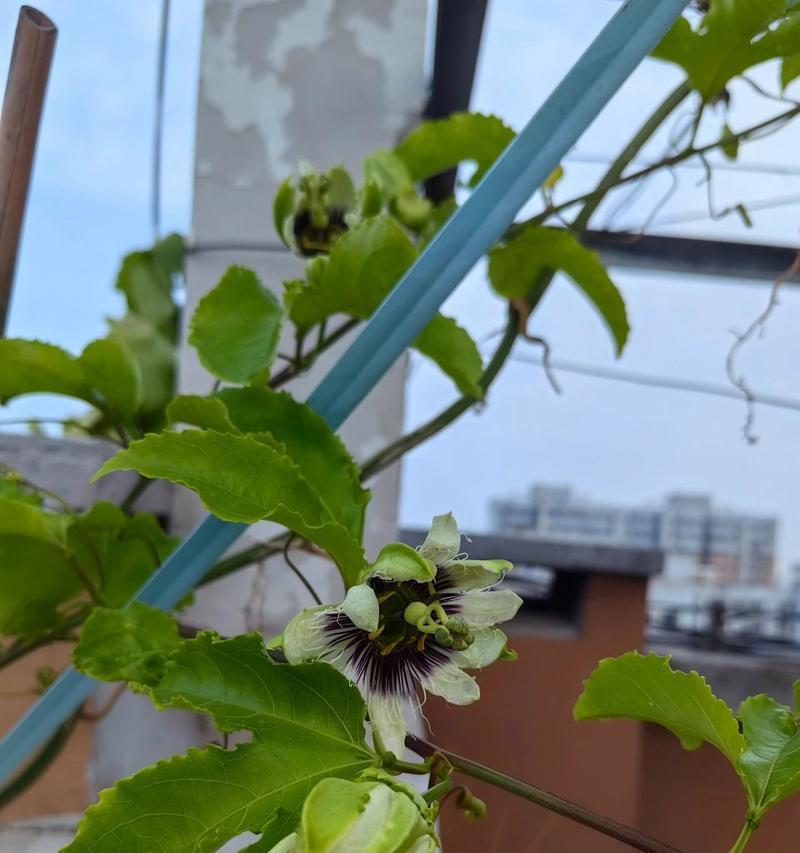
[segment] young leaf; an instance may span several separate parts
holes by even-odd
[[[686,71],[690,85],[708,102],[721,94],[730,80],[752,67],[774,58],[792,59],[800,53],[800,15],[795,5],[783,0],[728,0],[714,3],[695,31],[685,17],[679,19],[652,53],[652,57],[677,64]]]
[[[205,634],[183,644],[168,662],[162,680],[149,691],[158,707],[187,708],[211,715],[222,732],[252,730],[254,741],[230,751],[212,747],[162,762],[120,782],[87,811],[76,837],[63,853],[113,853],[140,849],[142,838],[157,838],[160,853],[219,850],[228,840],[246,831],[263,834],[257,849],[269,850],[297,822],[304,799],[318,781],[329,776],[351,780],[377,761],[364,744],[365,705],[356,688],[326,663],[297,666],[275,664],[266,656],[261,638],[253,635],[222,641]]]
[[[469,184],[475,185],[516,134],[497,117],[476,113],[460,112],[443,119],[425,122],[418,126],[395,148],[394,153],[405,165],[412,179],[418,182],[453,168],[463,161],[474,161],[478,167]]]
[[[729,707],[714,695],[705,680],[695,672],[687,673],[671,669],[668,657],[630,652],[616,658],[603,659],[584,685],[584,690],[573,709],[576,720],[623,718],[655,723],[665,727],[678,737],[685,749],[695,749],[705,741],[719,749],[735,767],[745,745],[736,720]]]
[[[139,364],[123,344],[110,339],[92,341],[78,358],[87,382],[95,391],[99,392],[101,399],[110,410],[126,418],[132,418],[142,403],[142,385]]]
[[[225,405],[231,422],[244,433],[268,433],[281,445],[337,521],[349,531],[356,540],[360,541],[363,535],[364,513],[371,494],[360,486],[359,470],[344,444],[321,417],[286,393],[263,388],[224,389],[216,394],[216,401]]]
[[[739,717],[742,723],[745,748],[739,759],[739,769],[748,794],[748,800],[757,820],[773,805],[800,790],[800,728],[795,712],[765,695],[750,696],[741,703]]]
[[[116,287],[125,294],[129,310],[133,313],[151,322],[157,327],[163,327],[173,322],[176,312],[176,308],[172,298],[172,283],[169,273],[158,261],[153,251],[137,251],[126,256],[119,272]]]
[[[18,339],[0,339],[0,403],[4,404],[16,396],[33,393],[51,393],[74,397],[91,402],[92,396],[78,360],[59,347],[41,342]]]
[[[131,681],[143,684],[156,684],[162,675],[167,657],[175,651],[182,642],[175,619],[162,611],[138,602],[133,602],[126,610],[95,608],[82,628],[79,641],[72,653],[73,663],[78,670],[99,680],[110,681]]]
[[[246,436],[196,430],[188,430],[177,433],[150,434],[108,460],[96,475],[95,479],[116,470],[136,470],[145,477],[165,479],[185,486],[196,492],[209,510],[223,520],[248,523],[266,519],[282,524],[326,550],[338,566],[347,585],[357,583],[366,562],[359,540],[340,524],[288,455],[250,435]]]
[[[121,320],[108,321],[111,328],[109,339],[122,344],[130,350],[138,364],[142,387],[142,410],[149,413],[161,412],[173,395],[175,370],[175,348],[168,338],[161,333],[151,322],[134,314],[129,314]]]
[[[423,354],[430,358],[451,378],[462,393],[478,399],[483,399],[483,388],[478,384],[483,372],[483,365],[479,350],[471,337],[454,319],[437,314],[415,341],[414,346]]]
[[[247,383],[268,370],[277,352],[283,316],[283,311],[277,299],[263,287],[254,271],[233,265],[225,273],[217,286],[201,299],[192,318],[189,343],[196,347],[201,361],[210,372],[222,379],[238,383]]]
[[[521,299],[526,297],[542,271],[547,268],[564,272],[582,291],[602,316],[614,339],[617,355],[623,351],[630,330],[624,301],[596,253],[584,247],[571,232],[543,227],[530,227],[525,229],[509,243],[492,249],[489,255],[489,276],[495,292],[508,299]]]
[[[172,233],[156,242],[152,250],[155,261],[168,275],[172,276],[182,272],[184,264],[185,250],[185,242],[183,236],[176,233]]]
[[[293,180],[290,176],[282,183],[277,192],[273,204],[273,219],[276,232],[280,239],[287,247],[291,248],[290,242],[287,238],[286,233],[286,223],[293,217],[295,208],[296,193]]]
[[[167,423],[171,427],[179,423],[188,424],[199,428],[225,432],[238,433],[239,429],[231,422],[225,403],[219,399],[203,397],[196,395],[179,395],[172,400],[166,409]]]
[[[365,320],[373,313],[416,257],[416,249],[407,234],[395,220],[387,216],[377,216],[358,224],[339,238],[333,247],[328,263],[323,267],[317,281],[298,294],[294,300],[290,310],[291,319],[302,333],[334,314],[342,313]]]
[[[388,216],[377,216],[360,223],[341,237],[334,246],[327,264],[313,266],[316,281],[293,297],[289,316],[302,333],[334,314],[341,313],[366,320],[378,307],[416,257],[417,251],[407,234],[397,222]],[[414,344],[419,350],[430,357],[453,379],[460,390],[480,398],[481,394],[475,383],[481,372],[479,352],[467,333],[446,317],[437,317]],[[450,346],[455,347],[451,353],[445,350]]]

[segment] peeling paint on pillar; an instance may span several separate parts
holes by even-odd
[[[208,252],[191,255],[187,267],[187,298],[184,320],[232,262],[255,268],[265,285],[280,294],[283,280],[299,275],[300,262],[286,251],[274,232],[271,210],[275,190],[301,159],[321,168],[342,162],[358,180],[364,155],[376,148],[391,147],[404,130],[416,121],[427,95],[423,72],[426,16],[426,0],[206,0],[198,106],[192,242],[256,242],[270,247],[266,253]],[[202,590],[184,618],[188,623],[229,634],[256,629],[268,634],[278,632],[294,613],[311,603],[306,592],[278,558],[261,567],[240,572]],[[186,748],[187,742],[204,742],[213,734],[184,712],[156,713],[144,697],[127,695],[99,726],[92,779],[99,788],[157,758]],[[406,364],[399,362],[342,428],[342,437],[356,457],[362,460],[401,432]],[[399,475],[397,465],[370,483],[373,496],[367,519],[366,547],[369,554],[395,536]],[[178,382],[183,392],[207,394],[213,382],[189,347],[182,348]],[[323,597],[332,601],[341,598],[341,583],[329,564],[317,559],[302,566]],[[304,400],[341,353],[347,340],[323,355],[309,376],[303,377],[290,390]],[[177,532],[186,533],[200,518],[203,511],[192,494],[182,493],[172,515]],[[255,525],[235,547],[268,536],[268,524]],[[112,762],[108,744],[116,744]]]

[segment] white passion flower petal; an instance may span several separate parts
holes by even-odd
[[[344,600],[339,608],[359,629],[370,632],[377,630],[379,624],[380,606],[374,591],[368,584],[359,584],[350,588],[347,592]]]
[[[397,582],[413,580],[424,583],[435,579],[436,573],[436,566],[418,551],[403,543],[393,543],[384,547],[371,567],[370,575]]]
[[[441,697],[451,704],[460,705],[469,705],[481,698],[479,687],[475,679],[467,674],[454,662],[450,662],[435,669],[433,673],[421,679],[421,683],[425,690]]]
[[[404,715],[404,709],[406,702],[406,697],[388,694],[370,693],[366,697],[369,716],[373,727],[377,732],[386,750],[394,753],[397,758],[401,759],[405,753],[405,739],[407,732],[407,725]]]
[[[328,650],[329,645],[324,632],[324,614],[332,609],[328,606],[319,606],[306,609],[302,611],[290,620],[283,633],[283,650],[288,661],[293,664],[316,659]]]
[[[490,627],[513,618],[522,604],[522,599],[517,594],[510,590],[486,591],[472,590],[466,592],[458,598],[458,614],[473,629]]]
[[[448,579],[439,585],[441,589],[451,589],[458,592],[465,592],[472,589],[486,589],[498,583],[507,572],[511,571],[513,566],[510,562],[503,560],[480,560],[464,559],[451,561],[441,572]]]
[[[452,513],[435,516],[432,521],[431,529],[418,552],[438,566],[443,565],[454,559],[460,551],[461,535],[458,529],[458,525]]]
[[[455,664],[464,669],[478,669],[483,668],[495,662],[502,654],[506,647],[507,640],[505,634],[497,628],[481,628],[473,632],[474,639],[472,644],[463,651],[455,652],[453,657]]]

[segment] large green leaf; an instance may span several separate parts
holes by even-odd
[[[108,681],[131,681],[143,684],[156,684],[163,675],[166,659],[182,644],[177,625],[171,616],[158,609],[134,601],[126,610],[95,608],[83,626],[79,640],[72,654],[74,665],[80,671],[96,679]]]
[[[277,352],[283,315],[283,311],[277,299],[262,285],[254,271],[233,265],[225,273],[217,286],[201,299],[192,318],[189,342],[196,347],[201,362],[213,374],[224,380],[240,383],[246,383],[266,374]]]
[[[795,3],[784,0],[716,0],[695,31],[685,17],[679,19],[652,53],[655,58],[678,64],[686,71],[690,85],[709,101],[720,95],[729,81],[748,69],[771,59],[784,58],[786,62],[800,54],[800,16]]]
[[[129,419],[135,414],[142,402],[142,383],[139,365],[132,353],[120,342],[110,339],[92,341],[82,352],[79,361],[87,382],[91,387],[100,394],[99,405]]]
[[[757,819],[771,806],[800,790],[800,727],[798,723],[797,712],[762,694],[746,698],[742,703],[739,710],[746,747],[739,760],[739,769],[748,794],[748,799]]]
[[[460,112],[443,119],[424,122],[412,131],[394,150],[395,155],[403,161],[413,180],[420,181],[453,168],[463,161],[474,161],[478,167],[470,182],[475,185],[516,134],[497,117],[475,113]]]
[[[173,395],[175,371],[175,348],[168,338],[159,331],[155,325],[143,318],[133,314],[129,314],[121,320],[108,321],[111,328],[109,338],[126,346],[133,354],[138,363],[142,386],[142,409],[147,412],[161,412]]]
[[[80,363],[71,355],[59,347],[42,342],[17,339],[0,339],[0,403],[4,403],[16,396],[33,393],[50,393],[70,396],[89,401],[93,399],[86,381]]]
[[[365,509],[371,494],[360,485],[359,470],[346,447],[323,419],[307,406],[297,401],[289,394],[268,389],[252,387],[239,389],[225,389],[215,394],[215,399],[224,403],[232,423],[244,433],[268,433],[285,448],[287,454],[299,468],[303,476],[328,508],[332,516],[359,541],[362,539]]]
[[[735,767],[744,748],[744,742],[737,722],[730,708],[713,694],[705,679],[695,672],[687,673],[671,669],[668,657],[630,652],[619,657],[602,660],[589,679],[584,682],[584,689],[575,706],[574,715],[577,720],[624,718],[659,724],[674,732],[685,749],[695,749],[705,741],[719,749]]]
[[[209,510],[223,520],[250,523],[264,519],[276,521],[325,549],[337,564],[347,584],[357,583],[365,564],[364,554],[359,541],[335,517],[289,456],[251,435],[225,434],[213,431],[187,430],[179,433],[168,432],[150,435],[132,444],[105,463],[95,478],[119,470],[136,470],[145,477],[165,479],[185,486],[196,492]]]
[[[415,348],[435,362],[445,373],[451,377],[462,393],[480,400],[483,396],[483,390],[479,384],[483,369],[482,359],[476,344],[470,335],[451,318],[437,314],[416,340],[414,344]]]
[[[356,688],[331,667],[323,663],[298,666],[275,664],[266,656],[261,638],[253,635],[222,641],[207,634],[183,644],[168,662],[162,680],[149,691],[158,707],[187,708],[212,715],[221,732],[252,730],[253,742],[228,751],[213,746],[165,761],[140,772],[101,794],[100,801],[88,810],[73,841],[63,853],[151,853],[155,837],[160,853],[212,852],[245,831],[263,834],[257,849],[267,850],[287,833],[287,827],[296,824],[305,797],[319,780],[330,776],[351,779],[378,761],[364,743],[365,705]]]
[[[489,274],[493,288],[506,299],[524,299],[534,286],[541,273],[547,269],[562,271],[577,285],[600,313],[614,338],[617,355],[623,351],[630,330],[624,301],[619,291],[610,278],[598,255],[582,245],[575,235],[567,231],[542,227],[528,227],[508,243],[492,249],[489,255]]]

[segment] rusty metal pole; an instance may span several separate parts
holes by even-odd
[[[47,16],[32,7],[22,5],[19,15],[0,121],[0,338],[4,335],[14,276],[16,261],[40,121],[57,33],[57,28]]]

